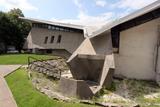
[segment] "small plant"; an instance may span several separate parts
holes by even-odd
[[[116,91],[116,86],[115,82],[112,82],[110,87],[106,88],[108,90],[113,91],[111,92]]]

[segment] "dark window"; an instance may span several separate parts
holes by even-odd
[[[32,27],[35,27],[35,24],[33,22]]]
[[[67,28],[64,30],[67,32],[69,32],[69,29]]]
[[[42,28],[43,27],[42,24],[38,24],[39,28]]]
[[[42,28],[46,28],[46,25],[45,24],[41,25],[44,27]]]
[[[57,43],[60,43],[61,41],[62,36],[60,34],[58,37]]]
[[[51,39],[50,43],[54,43],[54,36],[52,36]]]
[[[52,52],[52,50],[51,49],[47,49],[46,52],[47,54],[51,54]]]
[[[38,24],[34,24],[34,27],[38,28]]]
[[[46,24],[43,26],[46,28],[48,28],[48,25]]]
[[[44,43],[46,44],[48,40],[48,37],[45,37],[45,39]]]

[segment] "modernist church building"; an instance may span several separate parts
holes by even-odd
[[[32,26],[32,28],[26,40],[24,47],[24,49],[27,49],[33,52],[34,53],[52,53],[57,55],[61,55],[67,57],[71,55],[74,52],[84,39],[85,38],[84,33],[84,27],[79,25],[66,24],[62,23],[46,21],[34,19],[28,18],[22,18],[24,17],[20,18],[28,21],[31,22]]]
[[[109,57],[110,56],[112,57],[111,60],[105,59],[103,60],[112,61],[112,65],[108,66],[103,63],[103,66],[95,67],[99,72],[104,71],[96,76],[100,79],[105,71],[107,76],[108,69],[104,70],[106,66],[109,68],[111,67],[114,68],[114,77],[124,77],[136,79],[148,80],[152,80],[160,82],[160,0],[155,2],[129,15],[107,24],[91,34],[92,35],[86,35],[86,30],[84,26],[75,25],[59,23],[53,23],[46,21],[37,20],[28,18],[22,18],[25,20],[29,20],[32,24],[32,29],[29,34],[26,42],[25,47],[26,48],[41,52],[45,51],[62,54],[63,53],[68,53],[71,55],[67,62],[73,61],[74,63],[74,58],[80,55],[84,58],[89,60],[92,56],[94,60],[98,60],[99,56]],[[76,69],[80,68],[85,71],[90,70],[87,66],[90,64],[88,63],[79,64],[81,60],[76,60],[75,64],[71,63],[71,68],[73,68],[73,72],[81,72]],[[90,72],[94,71],[94,66]],[[84,77],[79,79],[86,79]]]

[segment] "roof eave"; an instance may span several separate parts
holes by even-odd
[[[145,14],[154,10],[160,8],[160,0],[157,1],[139,10],[137,10],[137,11],[126,16],[114,21],[110,24],[108,24],[104,26],[100,29],[94,32],[93,33],[91,37],[92,38],[96,36],[98,36],[105,32],[112,30],[110,29],[118,25],[133,19]]]
[[[54,22],[50,22],[48,21],[35,19],[22,17],[19,17],[20,19],[25,20],[32,23],[36,22],[41,23],[49,24],[59,26],[72,28],[77,29],[83,30],[84,28],[84,26],[78,25],[69,24],[65,23]]]

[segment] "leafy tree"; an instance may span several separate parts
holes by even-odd
[[[12,24],[8,18],[5,13],[1,12],[0,13],[0,42],[3,43],[4,47],[4,51],[6,52],[7,50],[7,46],[12,44],[11,41],[11,37],[10,39],[11,36],[10,29],[12,29]]]
[[[12,14],[12,15],[20,17],[24,17],[24,15],[21,10],[17,8],[18,9],[13,8],[15,9],[11,9],[8,13],[8,14]]]
[[[19,17],[24,17],[24,16],[21,10],[19,9],[11,9],[10,11],[6,13],[2,12],[0,12],[0,45],[4,44],[4,52],[7,52],[7,46],[15,46],[18,51],[21,52],[22,49],[24,44],[24,39],[29,32],[31,28],[31,27],[30,23],[24,21],[19,19]],[[2,46],[0,47],[1,49],[2,47]]]
[[[31,24],[27,22],[20,19],[18,18],[20,17],[24,17],[24,16],[21,10],[19,9],[12,9],[7,13],[8,17],[12,23],[15,28],[12,30],[14,30],[13,33],[15,35],[11,35],[14,36],[14,45],[17,49],[19,52],[20,52],[23,47],[24,43],[24,39],[29,32],[31,28]]]

